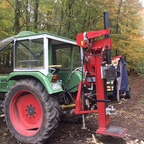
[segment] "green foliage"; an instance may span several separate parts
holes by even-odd
[[[128,67],[137,69],[139,63],[144,60],[144,55],[143,51],[144,45],[142,37],[143,36],[142,29],[143,20],[142,17],[143,16],[141,12],[142,11],[142,7],[139,2],[138,0],[128,0],[122,1],[124,0],[119,0],[119,2],[115,1],[113,1],[115,12],[111,10],[110,12],[111,18],[111,30],[113,41],[113,45],[115,53],[115,55],[123,55],[125,58],[128,64]]]
[[[104,10],[109,10],[111,30],[111,36],[113,40],[113,56],[118,55],[123,55],[128,63],[128,66],[134,68],[139,67],[144,59],[144,43],[142,38],[144,29],[142,31],[143,25],[143,21],[142,16],[144,15],[142,12],[142,6],[138,0],[86,0],[26,0],[1,0],[0,3],[1,14],[0,28],[1,33],[0,37],[1,39],[10,35],[15,34],[23,30],[29,30],[35,32],[41,31],[45,31],[56,34],[75,39],[75,37],[78,33],[86,31],[92,31],[98,29],[103,29],[103,21],[102,17],[95,25],[96,18],[102,14]]]
[[[0,19],[0,39],[2,39],[8,37],[13,34],[12,28],[13,26],[13,20],[12,22],[13,18],[13,13],[10,11],[12,10],[8,2],[4,0],[3,0],[1,1],[0,2],[0,8],[1,12]]]

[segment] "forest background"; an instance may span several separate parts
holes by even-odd
[[[96,25],[95,22],[98,16],[102,15],[105,10],[109,11],[111,33],[111,37],[113,42],[113,56],[120,55],[124,56],[125,60],[126,60],[128,69],[134,69],[137,71],[144,71],[144,18],[144,9],[141,2],[138,0],[0,0],[0,12],[1,10],[0,19],[0,40],[17,34],[21,31],[29,31],[38,32],[42,31],[51,33],[74,39],[78,33],[82,32],[98,30],[103,28],[103,19],[99,19]]]

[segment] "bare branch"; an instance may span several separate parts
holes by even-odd
[[[9,0],[6,1],[11,5],[14,10],[16,10],[16,9],[13,5]]]

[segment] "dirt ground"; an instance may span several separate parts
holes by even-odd
[[[132,98],[126,100],[122,99],[119,103],[113,103],[114,107],[116,108],[116,112],[115,114],[111,116],[111,125],[117,126],[124,127],[128,128],[128,132],[126,136],[122,139],[108,136],[99,135],[95,133],[96,130],[98,126],[97,125],[97,116],[93,114],[92,115],[88,115],[86,119],[86,125],[87,129],[83,130],[81,129],[83,124],[79,123],[60,123],[59,126],[54,134],[49,140],[46,144],[144,144],[144,76],[140,76],[134,77],[134,76],[129,78],[129,83],[131,87],[131,92]],[[3,123],[4,118],[0,118],[0,143],[3,144],[15,144],[17,143],[15,139],[11,137],[4,122]]]

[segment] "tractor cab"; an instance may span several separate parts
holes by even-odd
[[[26,75],[30,74],[33,78],[35,72],[39,72],[45,76],[53,83],[58,83],[58,79],[61,83],[55,89],[62,91],[61,84],[67,85],[67,89],[77,85],[81,81],[82,77],[80,71],[81,63],[81,59],[80,61],[82,51],[80,51],[80,47],[75,44],[77,43],[73,40],[58,36],[47,33],[39,33],[37,34],[33,32],[27,31],[22,31],[17,35],[1,41],[0,47],[1,53],[0,52],[1,57],[7,58],[7,62],[3,63],[0,64],[1,73],[6,74],[4,73],[10,74],[11,72],[12,78],[10,75],[10,79],[19,79],[20,77],[24,77],[25,73]],[[17,71],[17,76],[12,77],[14,76],[12,74],[16,73]],[[75,88],[70,91],[77,91],[77,88]],[[10,67],[10,69],[8,72],[8,67]],[[7,79],[9,79],[8,76]]]
[[[15,43],[14,53],[15,57],[14,66],[14,71],[38,71],[42,73],[47,76],[54,75],[54,80],[52,81],[57,81],[58,79],[63,83],[69,87],[71,87],[78,84],[81,80],[81,76],[78,74],[74,74],[76,75],[72,77],[76,77],[75,80],[73,78],[73,83],[70,79],[71,74],[73,70],[79,67],[81,67],[81,62],[80,58],[81,52],[79,47],[77,46],[75,41],[61,37],[45,33],[39,34],[33,34],[30,32],[22,32],[16,36]],[[22,36],[27,34],[27,33],[31,35],[26,36]]]

